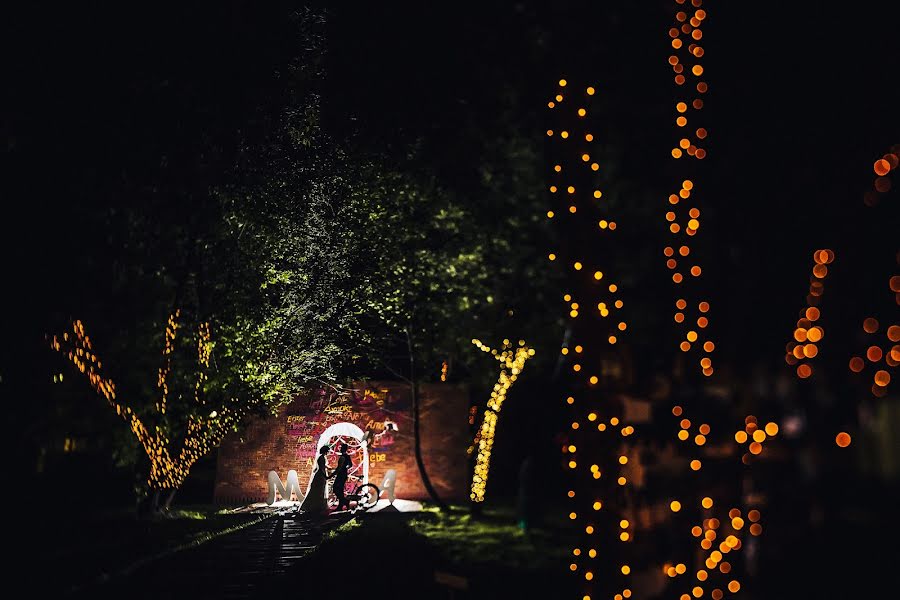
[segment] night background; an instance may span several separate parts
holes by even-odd
[[[0,380],[18,515],[11,516],[25,573],[49,578],[56,595],[157,593],[252,597],[283,589],[320,593],[348,555],[361,587],[397,581],[392,597],[755,598],[889,596],[898,563],[896,509],[900,496],[900,408],[896,392],[900,346],[900,221],[896,175],[900,138],[898,6],[890,2],[791,2],[784,6],[650,0],[645,2],[369,3],[230,2],[19,6],[4,18],[4,297],[7,319]],[[500,349],[505,337],[535,350],[500,412],[484,503],[454,497],[451,510],[427,500],[423,520],[337,524],[300,560],[221,590],[196,574],[204,551],[221,564],[202,576],[219,581],[233,555],[195,541],[233,526],[212,503],[219,437],[212,437],[168,508],[149,507],[148,462],[127,425],[51,341],[81,319],[107,372],[142,417],[152,413],[167,319],[178,308],[185,330],[212,323],[214,365],[203,391],[232,407],[238,436],[243,418],[259,418],[300,388],[371,378],[465,385],[471,394],[473,447],[499,369],[470,340]],[[702,44],[703,109],[688,109],[689,127],[678,128],[676,103],[699,95],[673,82],[671,27],[704,9]],[[669,233],[667,198],[687,179],[702,214],[688,264],[702,264],[702,275],[677,288],[663,248],[683,244]],[[678,348],[686,329],[671,318],[680,298],[710,302],[709,325],[689,353]],[[824,336],[812,355],[785,358],[795,335],[806,307],[818,308]],[[728,572],[700,552],[698,524],[720,545],[730,532],[741,538]],[[672,156],[683,131],[706,127],[705,159]],[[752,435],[756,420],[779,425],[757,454],[735,440],[735,431]],[[615,485],[619,455],[638,456],[640,486]],[[625,420],[647,408],[631,435],[598,432],[594,421]],[[562,130],[594,134],[590,160],[559,139]],[[193,372],[171,381],[172,397],[195,399]],[[176,367],[196,358],[196,347],[179,337],[172,352]],[[700,372],[700,342],[715,339],[714,371]],[[547,188],[576,182],[578,212]],[[622,298],[622,311],[601,320],[595,303]],[[821,250],[831,250],[826,276],[812,276]],[[173,411],[164,426],[178,430],[193,413]],[[700,422],[712,426],[707,448],[693,442]],[[566,180],[570,168],[595,161],[600,169]],[[220,539],[254,540],[254,523]],[[762,534],[747,531],[754,506],[762,512]],[[677,439],[681,417],[695,421],[688,441]],[[605,499],[595,523],[585,496]],[[736,527],[727,507],[739,507],[748,527]],[[601,202],[579,193],[589,186],[604,190]],[[735,529],[714,534],[713,515]],[[52,551],[37,555],[47,535],[57,540]],[[720,513],[699,510],[708,495]],[[591,543],[600,554],[593,564],[585,560]],[[704,467],[686,467],[703,450]],[[685,562],[687,574],[666,571]],[[590,462],[605,474],[591,479]]]

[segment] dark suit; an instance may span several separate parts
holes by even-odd
[[[333,490],[338,500],[338,511],[348,505],[345,497],[345,487],[348,477],[349,470],[352,466],[352,460],[348,454],[342,453],[339,457],[337,465],[334,474],[334,479]]]

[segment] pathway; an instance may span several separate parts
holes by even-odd
[[[193,598],[215,598],[225,600],[263,597],[269,591],[287,591],[292,589],[284,576],[293,565],[321,542],[326,532],[350,520],[349,514],[334,516],[324,521],[315,522],[303,515],[277,513],[262,522],[214,539],[202,545],[166,556],[139,567],[126,575],[115,577],[105,583],[83,590],[73,597],[82,598],[113,597],[122,598],[153,598],[180,597],[188,594]]]

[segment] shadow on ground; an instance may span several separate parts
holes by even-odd
[[[522,533],[509,518],[490,514],[475,518],[457,509],[450,513],[382,513],[362,516],[331,533],[314,552],[292,570],[281,584],[310,595],[350,595],[363,594],[394,599],[449,598],[456,599],[487,598],[573,597],[572,580],[563,569],[548,529],[533,530],[530,534]]]

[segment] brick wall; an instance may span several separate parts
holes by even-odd
[[[398,498],[419,500],[428,498],[415,462],[411,394],[409,384],[387,381],[375,382],[356,382],[349,392],[339,393],[317,390],[282,407],[277,415],[253,420],[241,431],[225,438],[218,452],[214,499],[217,504],[232,504],[264,501],[267,494],[267,474],[273,469],[284,482],[290,469],[297,470],[301,489],[306,489],[320,436],[329,425],[341,422],[351,422],[364,431],[372,431],[375,438],[369,449],[369,480],[380,486],[388,468],[397,470],[396,494]],[[423,460],[430,479],[441,497],[450,501],[468,498],[469,470],[465,452],[471,440],[467,413],[469,404],[468,391],[464,386],[448,384],[423,384],[419,387],[420,403],[420,429]]]

